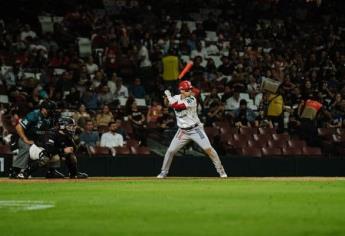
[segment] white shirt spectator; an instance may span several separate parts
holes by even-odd
[[[23,31],[21,32],[20,37],[22,41],[26,41],[24,40],[28,37],[35,38],[37,37],[37,34],[33,31],[31,29],[29,25],[25,25],[25,27]]]
[[[86,67],[88,74],[93,74],[97,71],[98,71],[99,68],[97,64],[93,63],[94,64],[86,64]]]
[[[122,147],[123,145],[123,138],[121,134],[109,132],[105,132],[107,133],[102,134],[100,144],[100,146],[105,147],[111,148],[116,147]]]
[[[206,46],[206,51],[208,56],[215,55],[219,55],[219,50],[217,46],[213,44],[210,44],[207,48]]]
[[[226,100],[225,109],[226,110],[235,110],[239,108],[239,104],[241,99],[239,99],[241,98],[237,99],[233,96],[231,97]]]
[[[120,85],[122,86],[118,89],[120,90],[115,90],[114,96],[118,98],[120,97],[123,98],[127,98],[128,96],[128,88],[123,85]]]
[[[201,49],[201,51],[199,51],[196,49],[197,50],[192,50],[191,54],[191,58],[193,59],[197,56],[198,56],[202,57],[203,60],[205,60],[209,57],[208,56],[206,49],[202,48],[204,49]]]
[[[147,49],[143,44],[139,51],[138,55],[140,62],[139,66],[142,67],[150,67],[152,65],[150,60],[149,58],[149,54]]]

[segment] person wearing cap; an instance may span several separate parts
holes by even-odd
[[[9,177],[13,178],[24,179],[30,177],[26,175],[28,166],[29,158],[29,149],[31,145],[35,143],[38,144],[42,141],[43,137],[46,133],[53,125],[54,113],[56,108],[56,104],[52,101],[46,100],[40,104],[40,108],[34,110],[26,115],[24,118],[20,119],[18,123],[15,128],[19,136],[18,145],[18,154],[16,158],[14,158],[12,165],[12,172]],[[50,169],[48,174],[55,174],[55,168]]]
[[[212,161],[218,173],[221,178],[226,178],[227,175],[223,167],[216,150],[212,147],[204,129],[203,125],[198,117],[197,110],[197,103],[196,99],[192,94],[192,84],[188,81],[181,81],[179,85],[180,94],[172,96],[169,90],[165,90],[165,97],[166,101],[175,113],[177,122],[178,130],[171,143],[165,155],[161,171],[157,178],[163,178],[167,177],[174,155],[184,146],[191,141],[196,142],[204,151]]]

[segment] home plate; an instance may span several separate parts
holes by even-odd
[[[40,201],[20,200],[0,200],[0,209],[7,209],[13,211],[31,211],[47,209],[55,207],[55,204],[52,202],[44,201]]]

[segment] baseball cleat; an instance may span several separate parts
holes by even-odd
[[[226,173],[222,173],[221,175],[220,173],[220,178],[227,178],[228,177]]]
[[[50,171],[49,169],[46,175],[46,178],[50,179],[54,179],[65,178],[65,176],[60,172],[55,169],[51,169]]]
[[[157,177],[158,179],[162,179],[167,177],[167,173],[161,172]]]
[[[76,175],[70,175],[70,178],[73,179],[84,179],[88,178],[88,175],[85,173],[80,172],[76,173]]]

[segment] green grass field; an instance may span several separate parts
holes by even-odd
[[[186,179],[161,180],[151,179],[128,179],[48,182],[31,180],[19,182],[0,181],[0,235],[5,236],[44,235],[55,236],[72,235],[76,236],[95,235],[185,235],[191,236],[210,235],[232,235],[236,236],[243,235],[310,235],[314,236],[323,235],[345,235],[345,179],[226,179]],[[38,201],[51,203],[56,207],[31,211],[13,207],[7,207],[2,203],[9,200],[14,201]]]

